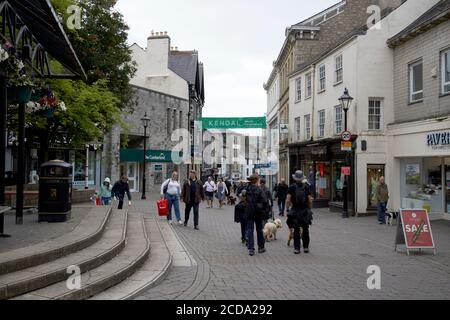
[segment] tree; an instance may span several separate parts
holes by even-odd
[[[118,107],[121,109],[132,108],[135,104],[134,96],[131,88],[129,82],[136,72],[135,64],[131,56],[131,51],[127,45],[128,31],[129,29],[123,18],[122,14],[116,11],[114,7],[116,0],[52,0],[53,5],[63,21],[67,21],[72,13],[67,10],[71,5],[76,5],[81,9],[82,15],[81,29],[67,30],[70,40],[88,76],[88,83],[92,84],[100,80],[107,80],[107,85],[111,92],[115,94],[118,100]]]

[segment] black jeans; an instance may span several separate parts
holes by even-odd
[[[294,228],[294,246],[296,250],[300,250],[301,246],[301,241],[302,239],[303,243],[303,248],[308,250],[310,242],[309,231],[309,225],[305,223],[301,223],[300,225],[296,225]],[[300,227],[304,230],[300,241]]]
[[[187,224],[189,220],[190,216],[191,209],[193,208],[194,214],[194,226],[198,226],[199,224],[199,203],[188,203],[186,204],[185,213],[185,219],[184,223]]]

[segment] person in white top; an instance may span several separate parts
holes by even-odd
[[[172,207],[174,207],[176,219],[181,226],[183,223],[180,217],[180,209],[179,209],[181,189],[178,179],[178,173],[174,171],[171,178],[165,181],[161,186],[161,199],[166,198],[168,201],[168,207],[169,211],[167,217],[168,222],[172,225]]]
[[[208,208],[213,208],[213,205],[214,193],[216,190],[216,186],[214,181],[213,181],[212,177],[208,177],[208,181],[206,181],[203,187],[205,190],[205,197],[207,201],[208,205],[207,209]]]
[[[221,178],[217,186],[217,197],[219,201],[220,210],[223,206],[224,205],[224,201],[228,192],[227,186],[226,185],[222,178]]]

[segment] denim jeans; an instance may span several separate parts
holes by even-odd
[[[199,224],[199,203],[186,203],[185,214],[185,219],[184,223],[187,224],[190,218],[190,214],[192,208],[193,209],[194,217],[194,226],[198,226]]]
[[[256,226],[257,241],[258,247],[259,248],[264,248],[265,244],[264,236],[263,231],[263,223],[261,219],[257,219],[253,220],[248,218],[247,223],[247,235],[248,247],[249,251],[253,251],[255,250],[254,245],[254,230]]]
[[[180,221],[181,220],[180,215],[179,202],[179,196],[177,195],[173,195],[167,194],[168,206],[168,211],[167,220],[172,220],[172,207],[174,207],[175,213],[175,215],[177,219],[177,221]]]
[[[285,210],[285,206],[286,200],[284,199],[279,199],[278,202],[279,213],[280,215],[284,215]]]
[[[111,202],[112,198],[110,197],[102,197],[101,200],[102,200],[102,204],[105,205],[111,205]]]
[[[379,202],[378,204],[378,208],[377,213],[379,223],[380,222],[385,223],[386,208],[387,204],[388,203],[383,202]]]

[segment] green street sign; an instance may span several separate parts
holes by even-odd
[[[202,118],[202,128],[205,129],[267,129],[266,118],[264,117],[250,117],[248,118]]]

